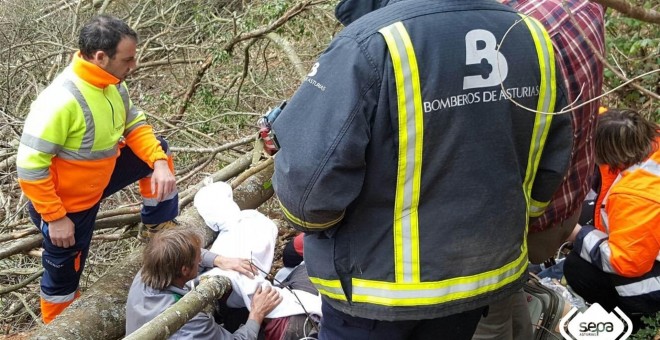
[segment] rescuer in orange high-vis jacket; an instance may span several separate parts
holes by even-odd
[[[596,158],[600,168],[602,182],[595,210],[595,225],[577,226],[573,252],[566,259],[564,267],[566,278],[571,287],[588,302],[601,304],[607,311],[619,306],[627,315],[655,313],[660,310],[660,201],[660,135],[657,124],[649,121],[635,111],[611,109],[600,116],[596,132]]]
[[[29,212],[34,222],[42,231],[44,238],[43,263],[45,270],[41,283],[41,297],[42,317],[47,324],[78,296],[78,283],[89,248],[95,220],[101,199],[138,180],[143,200],[142,220],[147,231],[169,226],[178,212],[178,199],[172,161],[167,152],[167,145],[164,140],[156,138],[151,126],[146,124],[145,114],[130,102],[127,85],[123,80],[135,66],[137,34],[123,22],[111,16],[99,16],[94,18],[81,29],[79,40],[80,51],[75,54],[71,63],[35,100],[26,119],[17,157],[18,180],[23,191],[30,201]]]

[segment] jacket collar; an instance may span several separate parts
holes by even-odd
[[[366,14],[373,11],[386,6],[388,4],[394,1],[388,0],[341,0],[335,9],[335,17],[345,26],[347,26],[361,17]]]
[[[100,88],[104,88],[110,85],[116,85],[121,81],[100,67],[84,59],[79,51],[74,54],[72,64],[73,72],[80,78],[94,86]]]

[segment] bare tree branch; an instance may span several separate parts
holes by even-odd
[[[651,23],[656,24],[660,24],[660,12],[653,9],[646,10],[640,6],[633,5],[629,1],[621,0],[589,0],[592,2],[598,3],[604,6],[612,8],[623,14],[632,18]]]
[[[20,283],[10,286],[4,287],[0,287],[0,295],[7,294],[5,293],[13,292],[28,285],[30,283],[43,275],[44,269],[42,268],[31,275]]]
[[[629,85],[633,87],[641,92],[646,95],[657,100],[660,100],[660,95],[651,91],[650,91],[634,82],[633,82],[624,75],[616,68],[611,65],[606,59],[598,50],[589,39],[583,39],[587,44],[596,57],[601,61],[603,65],[611,71],[625,83],[630,83]],[[572,12],[565,2],[563,6],[570,18],[574,25],[582,36],[587,36],[579,24],[577,24],[574,16]],[[607,94],[603,94],[599,97],[591,100],[595,100]],[[581,104],[584,105],[585,103]]]
[[[197,287],[183,296],[180,300],[168,308],[159,315],[125,338],[127,340],[139,340],[162,339],[168,338],[182,327],[189,320],[205,308],[209,304],[218,299],[231,288],[231,282],[227,277],[221,276],[210,276],[203,279]]]

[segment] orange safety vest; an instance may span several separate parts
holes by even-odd
[[[660,149],[654,152],[647,160],[626,169],[617,174],[610,173],[607,166],[601,166],[601,173],[603,180],[599,197],[596,205],[595,222],[596,228],[608,234],[608,241],[611,251],[610,262],[612,266],[619,274],[629,277],[634,277],[642,275],[650,271],[660,251]]]

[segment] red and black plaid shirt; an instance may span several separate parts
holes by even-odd
[[[573,21],[562,6],[562,0],[505,0],[504,3],[540,21],[549,33],[552,40],[571,103],[576,106],[601,95],[603,69],[602,64],[585,41],[587,38],[602,56],[604,52],[604,9],[600,5],[584,0],[568,0],[567,4],[574,17]],[[573,110],[571,114],[573,123],[574,140],[568,172],[560,187],[554,195],[550,204],[542,216],[531,223],[530,232],[542,231],[570,217],[581,205],[590,188],[595,162],[593,135],[600,101],[597,100]],[[584,32],[584,36],[579,32],[578,27]]]

